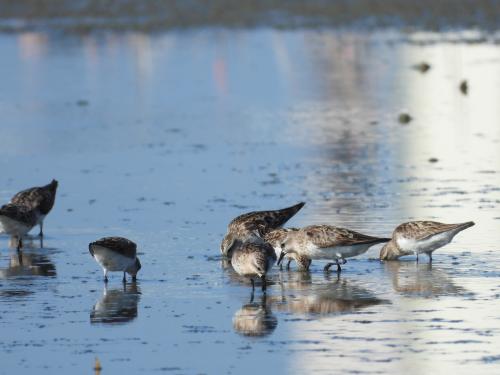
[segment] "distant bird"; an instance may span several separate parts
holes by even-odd
[[[37,222],[40,226],[40,231],[39,235],[43,237],[43,222],[46,215],[52,210],[55,200],[58,183],[54,178],[49,184],[41,187],[34,187],[19,192],[11,199],[11,203],[23,205],[34,210],[37,215]]]
[[[305,256],[311,259],[323,259],[334,260],[334,263],[329,263],[324,267],[324,271],[328,271],[333,264],[337,265],[337,272],[341,271],[340,263],[345,264],[347,258],[359,255],[367,251],[369,247],[379,243],[389,242],[390,238],[385,238],[373,237],[350,230],[329,225],[312,225],[303,228],[295,232],[289,232],[286,239],[282,245],[282,251],[278,263],[280,264],[284,256],[290,253],[295,253],[301,256]]]
[[[431,68],[430,64],[429,64],[425,62],[421,62],[412,66],[413,69],[417,70],[422,73],[425,73]]]
[[[269,232],[264,236],[264,240],[271,245],[274,249],[277,257],[279,257],[281,253],[282,249],[281,245],[286,238],[288,233],[292,231],[298,231],[298,228],[279,228]],[[299,270],[307,271],[310,267],[311,261],[308,257],[297,254],[297,253],[292,252],[284,256],[289,259],[286,268],[289,269],[292,261],[295,260],[297,264]]]
[[[394,230],[391,241],[386,244],[381,250],[380,255],[380,260],[397,260],[399,257],[412,254],[416,254],[418,259],[418,255],[425,252],[429,257],[429,261],[432,262],[432,252],[441,247],[451,242],[455,235],[464,230],[474,225],[473,221],[456,224],[447,224],[431,221],[414,221],[401,224]]]
[[[123,272],[123,282],[126,282],[126,273],[129,273],[132,277],[132,281],[136,281],[136,275],[141,268],[141,264],[137,255],[137,247],[135,243],[125,238],[119,237],[105,237],[89,244],[89,252],[103,269],[104,273],[104,281],[108,282],[107,272],[119,271]]]
[[[468,84],[467,80],[464,80],[460,82],[459,88],[460,90],[463,95],[467,95],[468,93]]]
[[[303,207],[305,203],[302,202],[293,206],[283,209],[268,211],[257,211],[244,214],[237,217],[230,222],[227,233],[223,239],[221,245],[221,251],[222,255],[230,257],[232,251],[246,241],[255,242],[263,242],[262,238],[270,231],[281,227]]]
[[[235,249],[232,253],[231,264],[233,268],[239,275],[250,278],[252,285],[252,292],[255,290],[255,284],[253,278],[258,276],[262,281],[262,291],[266,291],[267,284],[266,279],[266,275],[275,263],[277,258],[274,250],[272,246],[266,243],[258,243],[246,242]]]
[[[17,249],[19,250],[23,247],[22,238],[24,236],[37,224],[37,215],[34,210],[23,205],[10,203],[2,206],[0,209],[0,223],[4,233],[6,233],[17,239]]]

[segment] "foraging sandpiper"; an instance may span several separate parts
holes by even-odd
[[[267,284],[266,279],[267,274],[274,264],[277,258],[274,250],[272,246],[264,242],[260,243],[245,242],[240,246],[235,249],[232,253],[231,263],[234,270],[240,275],[250,278],[252,285],[252,292],[254,291],[255,285],[253,277],[259,277],[262,281],[262,291],[266,291]]]
[[[141,264],[137,255],[137,247],[135,243],[125,238],[119,237],[105,237],[89,244],[89,252],[101,266],[104,272],[104,281],[108,282],[107,272],[119,271],[123,272],[123,282],[126,282],[126,273],[129,273],[132,277],[132,281],[136,281],[136,275],[141,268]]]
[[[278,264],[280,264],[284,256],[290,253],[294,253],[312,259],[334,259],[335,263],[329,263],[324,267],[324,271],[328,271],[333,264],[337,265],[337,272],[341,271],[340,261],[345,265],[347,257],[353,257],[361,254],[365,252],[372,246],[379,243],[388,242],[390,238],[383,238],[373,237],[350,230],[329,225],[313,225],[302,228],[297,231],[290,231],[281,246],[282,250],[279,259]]]
[[[429,257],[429,261],[432,262],[432,252],[450,242],[456,234],[474,225],[473,221],[456,224],[447,224],[431,221],[414,221],[401,224],[394,230],[391,241],[386,244],[381,250],[380,255],[380,260],[397,260],[399,257],[412,254],[416,254],[418,259],[418,255],[425,252]]]
[[[36,211],[24,205],[8,203],[0,208],[0,223],[4,232],[17,239],[17,249],[19,250],[23,247],[22,238],[25,235],[37,224],[37,216]]]
[[[230,257],[233,250],[247,241],[254,242],[263,242],[263,236],[271,230],[276,229],[281,227],[306,204],[302,202],[293,206],[279,210],[265,211],[257,211],[244,214],[237,217],[230,222],[227,233],[223,239],[221,245],[221,251],[222,255]]]
[[[264,240],[271,245],[274,249],[277,257],[279,257],[282,250],[281,245],[284,241],[288,233],[292,231],[298,231],[298,228],[279,228],[269,232],[264,235]],[[292,252],[285,255],[288,260],[286,268],[290,270],[290,264],[294,259],[297,264],[298,269],[302,271],[308,271],[311,263],[311,259],[306,256]],[[282,265],[280,265],[280,269],[282,269]]]
[[[40,231],[39,235],[43,237],[43,222],[46,215],[50,212],[54,204],[58,183],[54,178],[49,184],[41,187],[33,187],[19,192],[12,197],[11,203],[23,205],[34,210],[37,215],[37,222],[40,226]]]

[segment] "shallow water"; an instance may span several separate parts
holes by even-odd
[[[61,183],[55,208],[46,220],[43,250],[35,238],[19,258],[6,237],[0,237],[0,310],[2,372],[31,373],[91,372],[97,356],[105,373],[165,372],[177,374],[222,373],[412,373],[498,373],[500,358],[499,323],[500,263],[498,259],[500,184],[499,145],[500,45],[470,42],[456,34],[400,34],[396,32],[239,30],[205,29],[159,33],[113,33],[65,34],[39,31],[0,35],[2,61],[0,167],[3,177],[0,198],[3,203],[20,189],[57,178]],[[475,221],[477,225],[458,235],[453,243],[437,251],[432,266],[409,259],[385,264],[377,262],[378,246],[346,264],[340,277],[322,272],[322,262],[314,262],[310,274],[274,270],[266,299],[257,290],[252,301],[248,282],[237,277],[219,256],[219,243],[231,218],[249,210],[281,207],[300,201],[308,203],[289,224],[333,223],[375,235],[387,236],[398,223],[411,219],[433,219],[446,222]],[[123,235],[139,243],[142,267],[137,284],[122,287],[120,274],[113,275],[106,289],[99,268],[87,252],[88,242],[105,235]],[[423,60],[432,64],[425,75],[410,67]],[[404,126],[397,121],[400,113],[409,112],[414,120]],[[469,95],[459,93],[460,80],[468,79]]]

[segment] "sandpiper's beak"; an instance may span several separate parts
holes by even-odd
[[[281,263],[283,259],[286,254],[286,252],[282,250],[279,257],[277,264],[277,265],[281,265],[279,264]]]

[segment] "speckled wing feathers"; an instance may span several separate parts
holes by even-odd
[[[303,230],[308,240],[318,247],[321,248],[327,248],[337,246],[346,246],[366,244],[372,243],[375,244],[389,241],[389,238],[379,238],[366,235],[350,230],[327,225],[315,225],[311,226],[305,227],[301,230]]]
[[[107,248],[120,254],[126,257],[132,258],[136,258],[136,251],[137,247],[135,243],[125,238],[119,237],[104,237],[94,242],[89,244],[89,250],[92,256],[94,256],[92,248],[92,245],[95,245]]]
[[[16,221],[21,222],[28,226],[36,226],[37,216],[33,210],[28,207],[22,205],[9,203],[5,205],[0,208],[0,215],[2,215]]]
[[[57,187],[58,183],[54,179],[51,183],[42,187],[35,187],[24,190],[15,194],[11,201],[13,203],[23,205],[33,209],[37,209],[41,214],[46,215],[50,212],[54,204]]]
[[[395,229],[393,234],[393,238],[397,238],[399,236],[419,240],[423,240],[428,237],[455,229],[465,229],[475,224],[470,222],[455,224],[447,224],[431,221],[414,221],[401,224]]]
[[[269,211],[256,211],[244,214],[237,217],[231,221],[228,227],[229,232],[239,233],[250,232],[262,237],[271,230],[281,227],[303,207],[305,203],[302,202],[298,204],[284,209]]]

